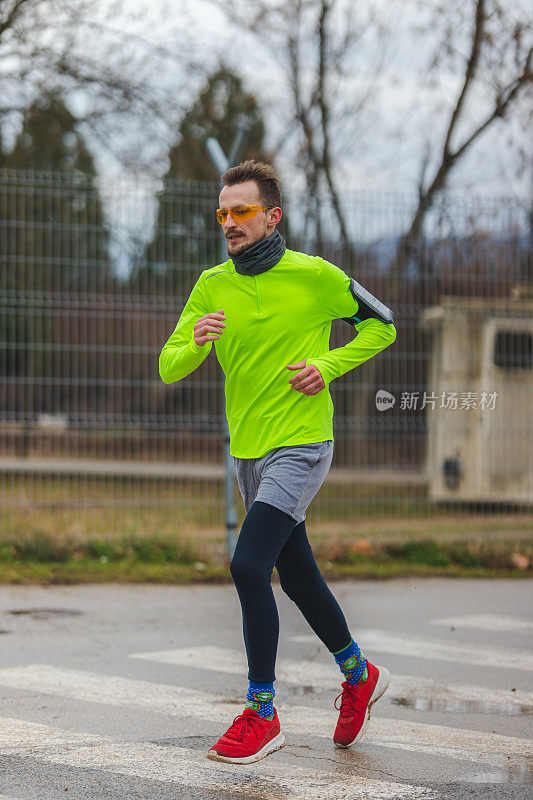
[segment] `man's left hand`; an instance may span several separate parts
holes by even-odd
[[[299,373],[289,380],[292,388],[307,395],[315,395],[325,388],[325,383],[319,370],[313,365],[306,366],[306,359],[295,364],[287,365],[287,369],[292,370],[302,370]]]

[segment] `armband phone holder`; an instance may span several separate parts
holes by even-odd
[[[375,297],[352,277],[350,275],[350,289],[352,294],[358,305],[358,309],[355,315],[350,318],[341,318],[348,323],[354,325],[370,318],[374,318],[388,324],[393,324],[394,318],[393,311]]]

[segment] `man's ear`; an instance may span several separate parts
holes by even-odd
[[[270,218],[268,225],[270,226],[277,225],[280,221],[282,217],[282,209],[278,207],[269,210]]]

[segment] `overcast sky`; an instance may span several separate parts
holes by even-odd
[[[390,33],[378,43],[385,52],[377,52],[375,36],[362,36],[353,56],[353,72],[343,84],[330,87],[333,106],[340,114],[348,98],[361,96],[375,76],[377,63],[384,62],[375,93],[365,106],[364,113],[345,119],[335,127],[333,144],[337,167],[337,176],[352,189],[392,189],[415,190],[426,150],[438,155],[442,145],[446,121],[458,92],[462,75],[453,69],[468,48],[468,25],[460,24],[459,13],[466,13],[473,0],[444,0],[457,17],[453,40],[458,56],[435,71],[429,82],[427,67],[442,32],[432,28],[432,5],[415,0],[351,0],[363,19],[371,8],[379,12]],[[244,33],[237,17],[233,28],[209,0],[123,0],[124,26],[173,52],[188,52],[209,68],[214,68],[220,56],[240,73],[246,87],[258,97],[264,112],[267,129],[267,146],[282,145],[277,162],[283,174],[293,183],[292,168],[295,141],[283,140],[288,102],[283,66],[259,40]],[[528,104],[524,94],[514,122],[498,122],[482,137],[468,155],[451,174],[450,188],[491,195],[501,194],[528,198],[531,194],[531,170],[520,163],[519,153],[528,151],[528,134],[525,122]],[[176,91],[193,99],[202,82],[200,74],[189,74],[184,82],[174,70],[170,69],[154,78],[162,84],[176,85]],[[153,138],[143,143],[143,153],[158,164],[159,173],[163,174],[167,163],[165,157],[173,141]],[[476,90],[469,99],[468,125],[482,118],[488,107],[483,93]],[[120,170],[119,165],[92,142],[102,172],[109,174]],[[506,0],[517,18],[528,8],[527,0]],[[103,12],[115,4],[110,0],[101,0]],[[117,142],[129,132],[117,129]]]
[[[434,23],[437,0],[348,0],[357,10],[357,20],[365,20],[372,11],[379,16],[386,35],[377,37],[370,26],[354,48],[349,75],[328,88],[336,123],[334,128],[333,149],[336,165],[335,175],[343,191],[398,190],[415,194],[425,152],[432,154],[427,170],[430,175],[443,143],[446,122],[460,89],[464,59],[468,51],[468,16],[474,0],[439,0],[449,10],[453,49],[450,58],[432,72],[427,69],[443,33]],[[298,189],[298,176],[293,167],[297,137],[286,135],[290,101],[282,60],[257,38],[246,34],[236,14],[232,26],[210,0],[100,0],[101,20],[107,20],[110,9],[114,9],[113,24],[131,33],[131,48],[140,47],[141,38],[161,46],[178,57],[153,75],[154,86],[175,92],[185,106],[195,99],[207,72],[215,68],[221,58],[241,76],[245,87],[256,95],[263,110],[267,131],[267,149],[277,149],[276,162],[285,186]],[[531,97],[524,93],[511,122],[497,122],[478,142],[450,175],[449,189],[482,195],[519,197],[526,206],[532,196],[531,145],[533,138],[526,122],[531,111]],[[133,145],[139,149],[138,172],[161,178],[168,167],[168,150],[175,142],[178,129],[147,135],[141,126],[130,130],[117,119],[117,126],[110,134],[116,145]],[[88,140],[102,177],[124,175],[124,169],[99,142]],[[470,95],[465,126],[458,131],[458,142],[471,124],[483,118],[489,107],[483,88]],[[528,0],[505,0],[511,20],[523,18],[530,6]],[[138,208],[139,226],[146,235],[156,208],[149,201]],[[375,81],[376,87],[360,114],[345,113],[353,99],[360,98]],[[89,29],[82,40],[89,53],[98,53],[98,35]],[[196,60],[203,68],[185,73],[179,63],[181,57]],[[7,144],[14,141],[16,126],[4,131]],[[247,8],[254,8],[254,0],[248,0]],[[116,186],[107,196],[116,195]]]
[[[442,147],[447,122],[461,86],[463,65],[468,52],[473,0],[346,0],[356,11],[355,18],[364,31],[351,55],[351,70],[344,80],[329,83],[328,92],[335,122],[332,139],[337,178],[353,189],[398,189],[415,192],[425,154],[430,153],[429,176]],[[165,65],[151,76],[155,86],[171,92],[182,101],[183,108],[196,97],[205,76],[222,59],[242,76],[245,87],[256,95],[263,110],[267,131],[267,148],[276,150],[278,167],[294,185],[293,165],[297,136],[286,136],[290,101],[284,65],[278,53],[261,43],[261,37],[247,34],[236,13],[231,26],[212,0],[98,0],[101,12],[91,21],[101,21],[131,32],[131,51],[142,50],[141,39],[162,47],[177,57],[156,63]],[[451,173],[449,187],[484,194],[501,194],[529,198],[532,192],[531,159],[533,155],[531,121],[532,92],[524,93],[507,120],[495,122]],[[150,164],[162,176],[168,164],[166,156],[175,139],[177,130],[146,134],[142,127],[127,129],[118,118],[116,128],[108,133],[114,144],[128,143],[139,147],[139,170]],[[467,97],[467,119],[458,132],[456,143],[488,112],[488,87],[478,86]],[[443,36],[444,21],[451,26],[452,55],[431,72],[428,67]],[[89,142],[103,174],[117,174],[121,166],[95,141]],[[531,0],[504,0],[510,27],[515,20],[526,19]],[[89,56],[98,58],[100,30],[85,30],[80,38]],[[350,113],[350,103],[364,96],[370,84],[375,87],[360,113]],[[3,130],[5,147],[13,144],[20,118],[13,117],[15,124]],[[202,68],[184,73],[179,61],[183,58],[195,60]],[[379,38],[367,20],[374,13],[383,31]],[[449,19],[435,16],[435,9],[441,5],[450,11]],[[238,0],[239,7],[248,10],[257,6],[254,0]],[[343,32],[340,16],[332,26],[337,33]],[[55,44],[52,26],[49,47]],[[281,1],[270,0],[269,9]],[[309,52],[310,64],[315,53]]]

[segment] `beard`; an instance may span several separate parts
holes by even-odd
[[[232,255],[240,255],[268,237],[265,231],[261,237],[250,243],[241,245],[238,249],[232,251]]]

